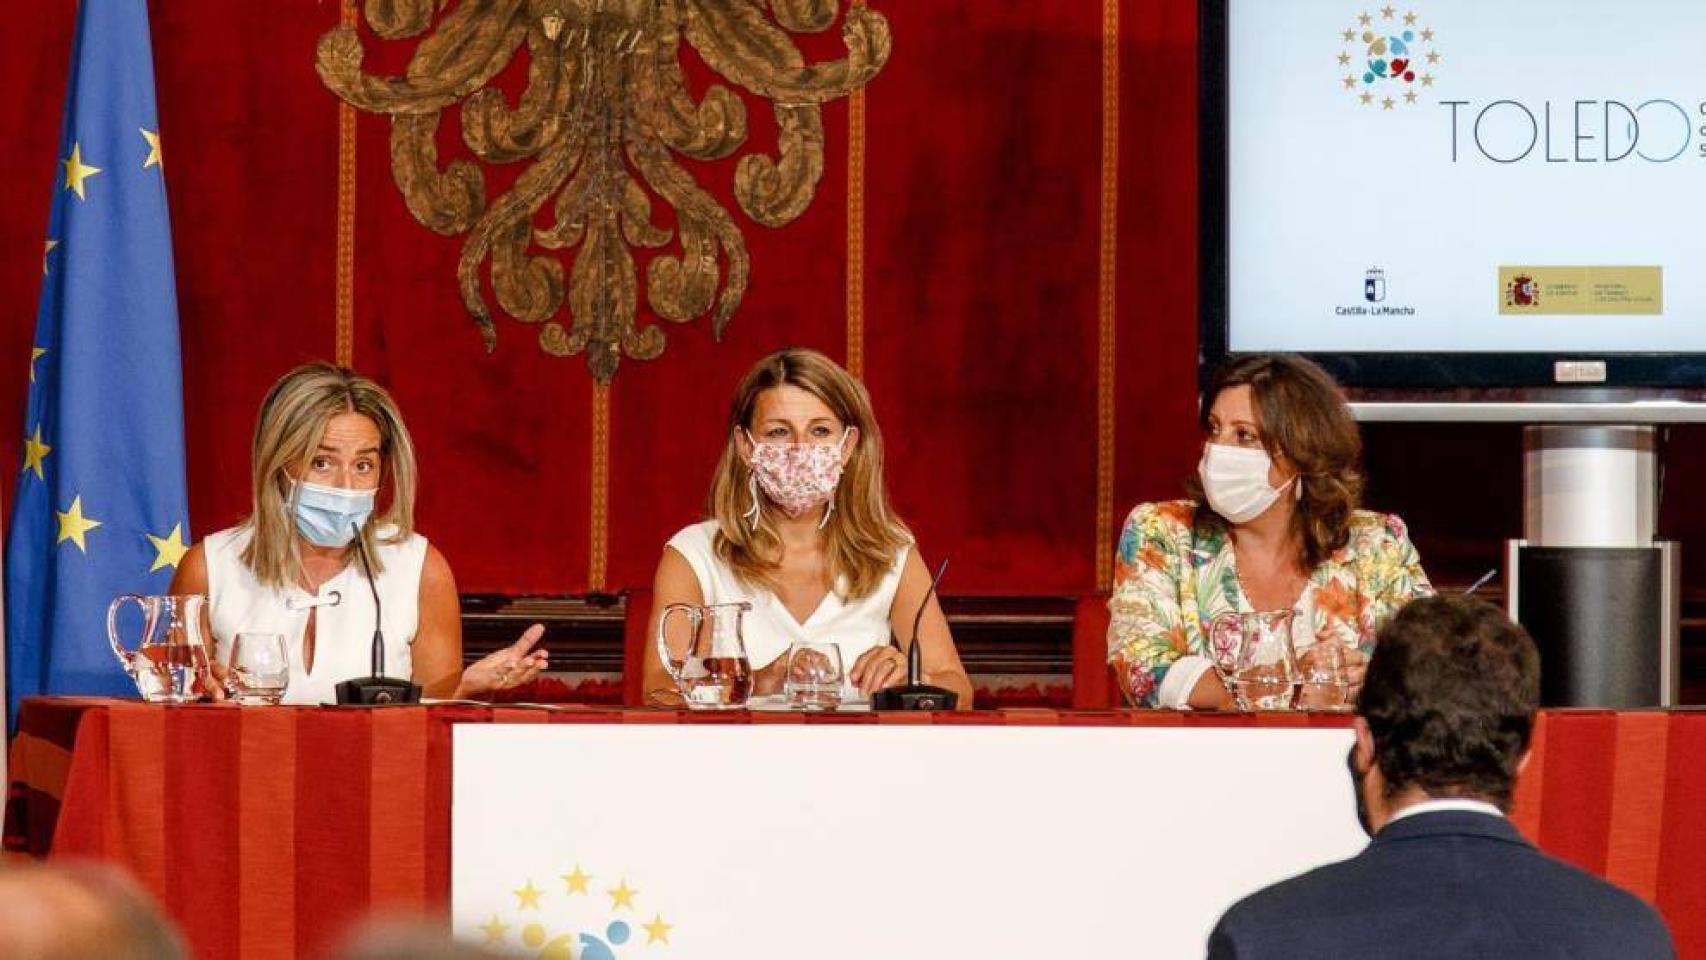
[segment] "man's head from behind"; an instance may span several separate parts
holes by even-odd
[[[1376,817],[1375,830],[1398,808],[1421,799],[1460,798],[1483,800],[1508,810],[1515,778],[1526,757],[1539,697],[1538,653],[1527,633],[1496,608],[1478,601],[1427,597],[1411,603],[1392,618],[1381,631],[1357,702],[1358,742],[1350,762],[1362,796]]]

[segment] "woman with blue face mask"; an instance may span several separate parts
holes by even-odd
[[[445,557],[414,529],[413,510],[418,478],[412,443],[394,402],[381,386],[342,367],[315,363],[292,370],[274,385],[263,403],[252,446],[252,512],[242,523],[204,538],[186,553],[173,580],[172,593],[206,593],[220,663],[237,633],[272,633],[284,636],[291,667],[284,703],[335,703],[335,684],[371,674],[371,639],[377,622],[385,634],[385,674],[419,683],[426,698],[477,697],[528,682],[547,666],[547,652],[534,648],[544,629],[535,624],[514,644],[463,669],[460,609],[454,578]],[[373,585],[367,583],[354,543],[359,534],[372,567]]]
[[[1207,709],[1230,709],[1234,697],[1206,658],[1208,625],[1221,614],[1290,610],[1293,614],[1293,642],[1302,658],[1318,643],[1339,645],[1352,699],[1358,689],[1378,626],[1411,599],[1433,592],[1400,518],[1358,509],[1362,485],[1359,431],[1333,379],[1317,365],[1293,355],[1256,355],[1237,360],[1219,372],[1204,395],[1200,418],[1204,443],[1197,473],[1187,485],[1191,499],[1141,504],[1130,513],[1119,540],[1108,638],[1109,660],[1124,695],[1133,705]]]

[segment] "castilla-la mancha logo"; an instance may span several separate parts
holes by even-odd
[[[1539,287],[1533,277],[1525,274],[1517,274],[1507,283],[1505,291],[1505,303],[1507,307],[1531,308],[1540,306]]]
[[[1418,102],[1420,89],[1434,86],[1443,57],[1436,45],[1435,31],[1412,10],[1402,11],[1389,4],[1373,12],[1363,11],[1338,36],[1340,44],[1337,61],[1341,71],[1340,84],[1360,106],[1392,111],[1401,104],[1412,105]]]

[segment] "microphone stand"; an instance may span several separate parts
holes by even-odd
[[[381,625],[381,604],[360,529],[353,523],[354,543],[363,572],[369,584],[375,608],[375,627],[371,648],[371,676],[342,681],[335,685],[336,698],[338,705],[378,705],[419,703],[421,691],[420,686],[405,679],[390,678],[384,675],[384,641]]]
[[[932,581],[929,589],[916,614],[908,654],[908,683],[877,691],[871,699],[874,710],[915,711],[954,710],[957,706],[957,693],[942,687],[922,683],[922,663],[919,631],[924,613],[949,563],[945,557]]]

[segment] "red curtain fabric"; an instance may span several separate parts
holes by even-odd
[[[957,0],[929,3],[871,2],[893,25],[894,57],[867,90],[863,177],[849,180],[849,105],[825,108],[826,172],[813,205],[781,231],[752,224],[730,200],[734,160],[687,165],[739,221],[752,254],[752,287],[720,344],[703,321],[669,326],[661,360],[624,363],[611,392],[606,589],[646,585],[666,537],[699,515],[733,383],[758,356],[793,343],[847,356],[850,320],[862,320],[864,368],[889,445],[889,482],[927,557],[953,556],[948,593],[1083,595],[1098,591],[1099,514],[1114,526],[1135,501],[1173,496],[1194,460],[1197,267],[1196,14],[1192,0]],[[334,353],[338,198],[338,103],[313,72],[315,41],[340,20],[339,2],[301,5],[286,14],[268,5],[178,0],[150,3],[182,315],[192,515],[197,536],[237,521],[248,507],[248,438],[261,395],[286,368]],[[425,474],[419,516],[469,592],[578,593],[589,587],[593,561],[592,385],[580,358],[551,359],[537,349],[534,328],[499,315],[497,350],[487,356],[453,286],[461,240],[434,235],[410,217],[391,179],[386,118],[362,115],[356,127],[353,363],[395,389],[417,439]],[[0,294],[14,319],[1,326],[0,424],[19,425],[75,3],[55,0],[11,10],[0,45]],[[1467,579],[1497,560],[1499,540],[1518,533],[1516,432],[1370,429],[1374,505],[1405,512],[1435,576]],[[1099,230],[1104,202],[1118,214],[1110,292],[1117,321],[1112,355],[1102,353]],[[1706,469],[1696,432],[1677,430],[1666,453],[1673,492]],[[1098,371],[1113,371],[1113,456],[1099,461]],[[749,152],[774,150],[775,125],[763,102],[749,100]],[[400,70],[414,41],[380,42],[367,31],[370,69]],[[1692,537],[1706,522],[1673,494],[1664,521],[1671,536]],[[848,262],[863,262],[864,311],[848,314]],[[839,55],[834,29],[799,41],[813,59]],[[442,160],[465,155],[452,110],[440,134]],[[858,249],[850,248],[849,194],[864,198]],[[1464,464],[1461,471],[1411,471],[1414,458]],[[1117,115],[1116,155],[1104,156],[1103,120]],[[1111,16],[1117,19],[1114,74],[1102,54]],[[712,75],[687,51],[690,80],[701,91]],[[1706,578],[1705,559],[1687,551],[1689,584]],[[489,172],[487,196],[496,196],[517,170]],[[1450,459],[1456,452],[1489,445],[1508,455]],[[513,94],[523,77],[515,64],[497,82]],[[1112,484],[1112,507],[1097,505],[1098,481]],[[0,479],[8,503],[16,470]]]
[[[361,711],[309,708],[243,710],[222,706],[157,707],[114,701],[27,700],[14,746],[6,846],[17,852],[105,858],[128,865],[182,925],[199,957],[285,957],[311,954],[372,911],[441,914],[449,901],[450,730],[458,722],[579,723],[907,723],[1078,726],[1344,726],[1349,717],[1320,714],[1217,715],[1143,711],[1063,712],[1035,709],[952,714],[705,714],[589,708],[550,712],[512,708],[440,707]],[[1681,712],[1558,711],[1542,714],[1531,762],[1520,777],[1512,819],[1543,848],[1656,904],[1672,929],[1681,957],[1706,955],[1706,822],[1697,813],[1706,798],[1706,767],[1693,761],[1706,750],[1706,715]]]

